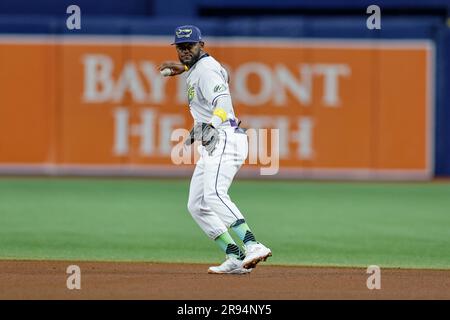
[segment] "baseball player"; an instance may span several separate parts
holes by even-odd
[[[187,94],[190,111],[194,119],[194,126],[185,144],[189,145],[196,141],[201,141],[200,156],[195,168],[190,185],[188,204],[188,210],[194,219],[209,238],[213,239],[226,254],[226,260],[219,266],[213,266],[208,269],[208,273],[219,274],[227,273],[232,274],[238,274],[249,273],[260,261],[264,261],[273,254],[271,250],[256,240],[243,215],[228,195],[228,190],[235,175],[247,157],[248,153],[248,140],[244,129],[240,128],[234,112],[228,84],[228,75],[225,69],[214,58],[204,51],[204,44],[199,28],[192,25],[186,25],[175,28],[175,39],[174,43],[180,63],[176,62],[164,62],[159,68],[162,74],[173,77],[187,71]],[[228,232],[230,227],[244,243],[244,250],[238,246]]]

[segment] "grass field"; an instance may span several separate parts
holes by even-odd
[[[376,183],[270,182],[237,180],[229,193],[246,217],[257,238],[269,246],[275,253],[268,264],[343,266],[366,266],[374,264],[384,267],[427,268],[450,269],[450,183]],[[21,178],[0,178],[0,259],[112,260],[121,261],[204,262],[220,262],[224,256],[215,244],[206,237],[187,212],[186,204],[189,180]]]

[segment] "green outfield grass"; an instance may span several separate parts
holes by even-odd
[[[307,265],[364,266],[374,264],[384,267],[433,268],[450,268],[450,183],[335,183],[313,182],[269,182],[236,180],[229,193],[245,215],[257,238],[274,250],[269,264]],[[118,260],[123,261],[200,262],[220,262],[224,256],[213,241],[209,240],[191,218],[186,208],[189,180],[176,180],[1,178],[0,183],[0,259]]]

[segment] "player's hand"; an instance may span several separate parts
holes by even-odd
[[[204,125],[203,129],[202,138],[202,144],[205,148],[209,155],[211,156],[215,148],[215,147],[219,140],[219,131],[210,124],[202,124]]]
[[[210,124],[204,123],[197,123],[191,131],[189,136],[185,143],[186,145],[190,145],[196,141],[200,141],[205,148],[209,155],[211,156],[213,151],[214,151],[215,147],[219,140],[219,131]]]
[[[192,128],[189,134],[189,137],[186,139],[184,144],[187,146],[188,146],[194,143],[195,142],[195,138],[194,134],[195,130],[196,127],[194,125],[194,128]]]
[[[168,68],[172,71],[170,75],[168,76],[173,76],[181,74],[186,71],[186,69],[184,65],[178,62],[168,61],[164,62],[158,66],[158,70],[161,71],[164,69]]]

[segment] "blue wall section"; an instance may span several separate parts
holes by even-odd
[[[360,10],[363,14],[369,5],[376,4],[383,9],[399,9],[403,8],[414,9],[437,9],[450,12],[450,1],[446,0],[380,0],[376,1],[370,0],[286,0],[279,1],[267,0],[148,0],[1,0],[0,5],[0,14],[19,14],[60,15],[71,3],[80,6],[85,14],[94,15],[129,15],[193,17],[198,16],[201,8],[211,8],[216,10],[233,8],[278,9],[317,9],[329,10],[338,9],[343,10],[347,9]]]
[[[56,15],[65,14],[67,6],[74,4],[78,5],[82,10],[82,14],[95,15],[149,15],[153,14],[154,1],[148,0],[0,0],[0,14],[6,14],[11,15],[15,14]]]
[[[417,0],[413,1],[409,0],[380,0],[376,1],[370,0],[301,0],[285,0],[281,1],[265,0],[250,1],[234,0],[197,0],[196,2],[200,5],[206,5],[210,7],[220,7],[224,8],[229,7],[254,7],[277,8],[291,8],[295,7],[310,8],[366,8],[370,5],[375,4],[381,7],[387,8],[410,7],[433,8],[440,7],[449,7],[450,3],[446,0]]]
[[[440,49],[439,54],[441,54],[437,68],[438,70],[437,75],[438,79],[437,88],[437,100],[436,120],[435,171],[436,175],[441,176],[450,176],[450,26],[449,28],[442,30],[442,46]]]
[[[429,39],[434,41],[436,48],[435,100],[436,104],[435,133],[435,173],[440,176],[450,176],[450,28],[441,16],[403,16],[391,17],[382,15],[382,30],[367,30],[366,25],[367,15],[355,16],[334,16],[322,17],[304,16],[221,18],[198,17],[199,8],[203,6],[218,8],[253,6],[263,8],[267,7],[280,8],[298,7],[311,8],[363,8],[374,1],[362,0],[304,0],[300,1],[288,0],[283,1],[263,0],[256,1],[222,0],[209,1],[203,0],[182,1],[172,0],[169,6],[167,0],[129,0],[125,1],[107,0],[38,0],[34,1],[16,0],[0,0],[0,33],[51,34],[125,34],[148,35],[170,35],[178,24],[197,24],[206,36],[231,36],[313,38],[406,39]],[[450,0],[425,0],[411,2],[410,0],[376,1],[383,8],[439,8],[450,13]],[[70,31],[65,26],[67,16],[65,12],[67,5],[77,3],[82,9],[82,29]]]

